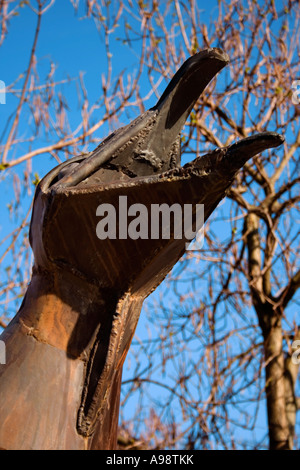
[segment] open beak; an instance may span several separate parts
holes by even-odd
[[[272,131],[249,137],[227,147],[217,149],[181,167],[180,162],[180,132],[199,96],[211,80],[229,61],[228,56],[219,49],[209,49],[199,53],[187,60],[175,75],[156,105],[127,126],[120,129],[108,137],[90,155],[76,157],[56,167],[41,181],[37,189],[30,232],[30,240],[35,256],[35,265],[48,271],[58,269],[67,270],[99,288],[104,304],[114,306],[102,313],[100,333],[105,332],[105,343],[99,342],[98,352],[91,354],[79,415],[78,427],[83,435],[90,435],[105,401],[116,372],[121,368],[135,330],[142,302],[159,284],[186,250],[186,238],[179,239],[174,236],[174,226],[170,230],[170,239],[159,237],[146,239],[126,237],[99,239],[96,234],[97,218],[96,211],[98,204],[115,207],[120,199],[126,197],[128,208],[141,203],[149,215],[153,205],[178,206],[183,209],[185,205],[204,204],[204,221],[208,218],[232,184],[238,171],[248,159],[264,150],[281,145],[285,139]]]
[[[44,229],[54,234],[47,236],[48,249],[53,263],[61,263],[65,266],[75,266],[96,283],[109,287],[124,290],[140,276],[146,266],[155,266],[147,277],[145,293],[157,286],[164,276],[167,269],[171,268],[185,251],[185,240],[128,240],[97,240],[95,229],[97,223],[96,210],[98,203],[115,204],[120,196],[128,196],[128,204],[142,203],[150,210],[152,204],[203,204],[205,208],[204,222],[224,196],[234,180],[236,173],[250,158],[266,149],[281,145],[285,139],[277,133],[267,132],[248,137],[227,147],[217,149],[188,163],[184,167],[180,167],[180,146],[178,142],[180,132],[199,96],[211,80],[229,61],[228,55],[216,47],[201,52],[189,58],[176,73],[156,105],[127,126],[118,130],[107,138],[92,152],[86,157],[80,156],[63,163],[50,172],[39,184],[36,197],[41,194],[40,214],[44,217]],[[82,242],[82,232],[77,228],[84,225],[87,246],[94,246],[95,262],[91,264],[88,258],[78,252],[78,247]],[[39,224],[31,224],[31,241],[36,251],[44,252],[44,245]],[[115,257],[114,276],[107,270],[111,257]],[[68,250],[64,239],[68,240]],[[123,255],[119,256],[120,249]]]

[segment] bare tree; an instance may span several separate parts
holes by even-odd
[[[286,0],[280,2],[220,1],[209,10],[196,0],[180,1],[72,1],[75,13],[87,21],[94,21],[106,52],[106,70],[101,79],[101,93],[96,102],[89,102],[83,75],[56,81],[56,60],[49,60],[49,73],[40,77],[37,46],[47,13],[57,1],[0,1],[0,45],[4,49],[13,21],[29,7],[35,16],[36,25],[26,70],[5,88],[8,96],[16,100],[15,112],[1,124],[1,174],[3,182],[12,180],[15,194],[14,201],[7,200],[8,212],[16,214],[13,230],[2,241],[0,299],[3,306],[0,325],[4,328],[23,294],[30,276],[31,256],[27,240],[30,200],[39,177],[35,170],[35,162],[50,154],[53,165],[71,156],[86,152],[111,129],[116,128],[144,110],[186,58],[203,48],[221,46],[232,59],[227,72],[222,72],[223,81],[213,82],[199,101],[182,136],[183,159],[229,144],[242,137],[266,130],[282,132],[286,140],[283,149],[266,152],[246,165],[229,194],[230,200],[218,209],[206,229],[204,246],[187,254],[155,295],[150,298],[146,310],[152,333],[136,339],[128,359],[133,364],[124,378],[123,390],[122,445],[155,448],[265,448],[268,434],[270,449],[299,448],[299,429],[295,427],[299,388],[297,384],[298,365],[292,360],[294,340],[299,339],[299,324],[297,292],[300,282],[297,260],[299,249],[299,107],[292,85],[300,76],[299,63],[300,11],[298,1]],[[136,68],[115,74],[116,59],[111,52],[117,41],[121,50],[136,56]],[[81,117],[72,127],[67,101],[62,90],[75,85]],[[262,416],[266,401],[268,425],[264,424]],[[21,191],[27,192],[27,208],[22,203]],[[135,402],[135,412],[128,412],[130,402]],[[30,123],[25,134],[22,121]]]

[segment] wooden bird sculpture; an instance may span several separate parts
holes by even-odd
[[[266,149],[282,144],[283,138],[275,133],[264,133],[249,137],[225,148],[219,148],[181,167],[180,162],[180,132],[198,98],[210,81],[229,61],[228,57],[221,49],[211,48],[190,57],[177,72],[156,105],[128,125],[109,136],[89,155],[76,157],[56,167],[42,179],[36,190],[30,229],[30,242],[34,255],[32,278],[19,311],[0,337],[6,347],[6,364],[0,365],[0,449],[74,450],[93,449],[116,449],[122,367],[133,336],[144,300],[161,282],[186,250],[187,237],[175,237],[175,221],[169,224],[170,237],[131,237],[120,233],[120,213],[116,220],[116,230],[112,236],[99,238],[96,228],[99,222],[98,208],[117,207],[126,196],[126,205],[142,204],[150,214],[152,205],[191,205],[195,214],[197,204],[204,204],[204,221],[213,212],[233,182],[236,174],[248,159]]]

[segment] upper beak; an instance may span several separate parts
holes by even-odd
[[[156,125],[148,145],[153,152],[158,155],[162,153],[166,155],[174,142],[175,142],[187,120],[189,115],[200,96],[210,82],[217,74],[229,61],[228,55],[220,49],[216,48],[212,48],[198,53],[188,59],[177,72],[174,76],[156,105],[153,109],[158,111],[158,116]]]

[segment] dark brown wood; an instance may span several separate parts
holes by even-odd
[[[129,125],[108,138],[87,158],[77,157],[51,171],[40,183],[36,193],[30,231],[30,240],[35,259],[32,279],[20,310],[1,337],[6,346],[8,364],[0,366],[0,447],[7,449],[114,449],[116,445],[122,368],[136,327],[144,299],[158,286],[186,249],[186,238],[176,239],[172,223],[169,239],[99,239],[96,234],[97,219],[96,210],[99,204],[111,204],[117,208],[121,196],[126,196],[128,206],[141,202],[150,211],[152,204],[192,204],[194,212],[197,204],[205,204],[205,221],[225,195],[237,172],[249,158],[267,148],[279,146],[283,141],[282,137],[274,133],[266,133],[251,137],[229,147],[217,150],[180,168],[179,134],[196,100],[207,84],[228,61],[228,56],[218,49],[210,49],[190,58],[177,73],[156,106]]]

